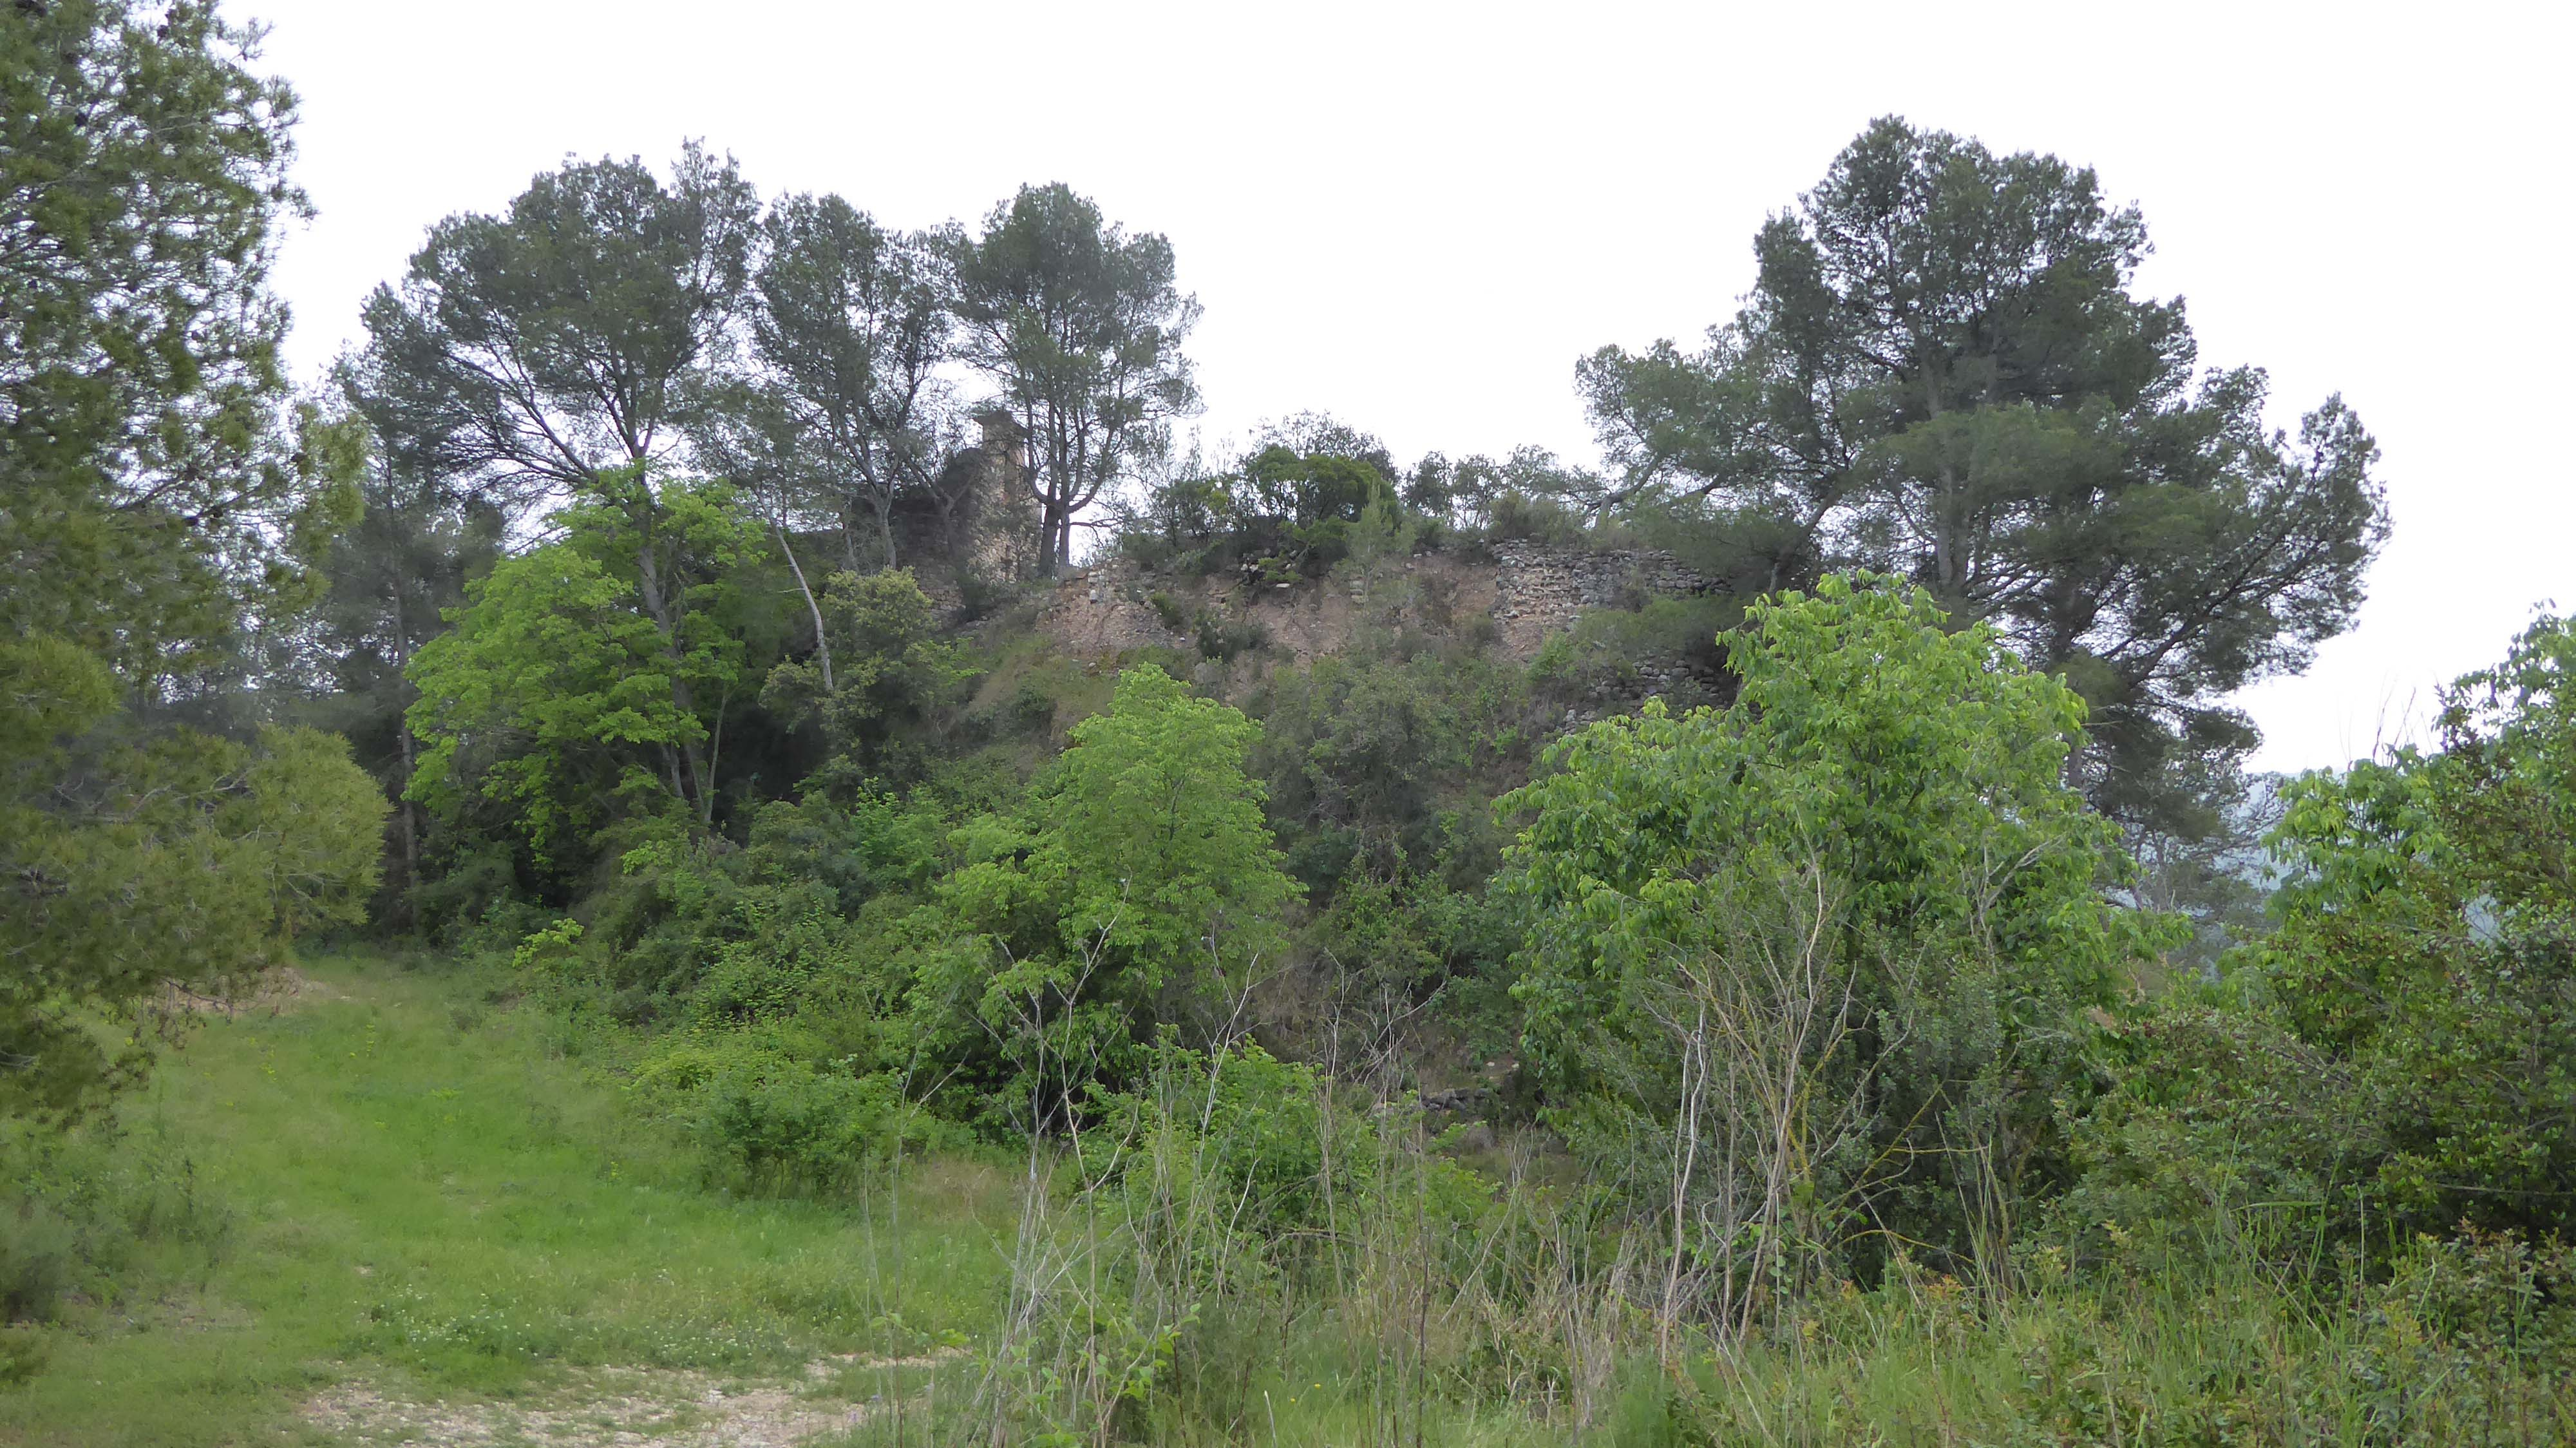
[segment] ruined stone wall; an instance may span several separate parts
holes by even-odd
[[[1574,546],[1508,541],[1495,544],[1494,616],[1506,651],[1520,658],[1533,657],[1549,636],[1569,629],[1584,610],[1611,607],[1633,609],[1654,598],[1686,596],[1712,591],[1712,584],[1661,550],[1591,550]]]
[[[1258,624],[1276,651],[1301,663],[1339,651],[1362,622],[1405,623],[1443,633],[1462,630],[1478,615],[1492,620],[1502,652],[1524,662],[1591,608],[1636,608],[1652,598],[1707,593],[1713,586],[1668,554],[1654,550],[1602,550],[1524,542],[1494,544],[1490,564],[1444,554],[1411,558],[1372,585],[1332,582],[1261,586],[1243,582],[1153,577],[1121,558],[1070,571],[1050,591],[1038,625],[1069,650],[1086,655],[1112,654],[1144,646],[1186,647],[1191,640],[1169,628],[1150,597],[1165,590],[1190,614],[1202,609]]]

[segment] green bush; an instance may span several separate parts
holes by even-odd
[[[80,1235],[55,1209],[26,1203],[19,1210],[0,1217],[0,1316],[13,1323],[51,1321],[80,1272]]]
[[[1517,986],[1531,1061],[1550,1090],[1550,1117],[1609,1179],[1655,1183],[1632,1199],[1702,1260],[1716,1262],[1714,1312],[1745,1322],[1769,1274],[1875,1277],[1895,1242],[1911,1242],[1953,1271],[2003,1280],[2018,1219],[2066,1178],[2068,1148],[2058,1114],[2094,1084],[2084,1047],[2125,972],[2158,944],[2158,922],[2114,906],[2100,890],[2128,868],[2113,831],[2064,780],[2084,706],[2058,679],[2028,670],[1989,627],[1951,631],[1927,594],[1890,578],[1836,578],[1756,606],[1731,655],[1742,690],[1731,707],[1608,719],[1553,746],[1540,779],[1500,806],[1527,821],[1503,880],[1527,927]]]
[[[2505,663],[2446,690],[2439,753],[2408,751],[2286,784],[2284,818],[2269,844],[2284,873],[2273,934],[2226,957],[2223,981],[2132,1014],[2097,1062],[2111,1086],[2077,1132],[2086,1174],[2061,1215],[2075,1240],[2098,1248],[2103,1224],[2186,1252],[2243,1254],[2283,1272],[2311,1273],[2351,1259],[2378,1271],[2412,1238],[2472,1228],[2539,1239],[2576,1233],[2576,930],[2576,624],[2546,619],[2519,640]]]
[[[1259,623],[1250,619],[1230,619],[1211,608],[1197,614],[1193,631],[1196,646],[1204,657],[1226,663],[1241,655],[1266,647],[1269,641],[1267,632]]]
[[[900,1077],[890,1071],[859,1075],[809,1063],[759,1035],[738,1033],[680,1037],[645,1061],[636,1074],[637,1089],[685,1126],[706,1152],[713,1173],[761,1191],[828,1190],[848,1185],[869,1167],[937,1146],[960,1146],[966,1138],[905,1098]]]

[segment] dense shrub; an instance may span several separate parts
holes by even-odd
[[[2226,959],[2223,980],[2144,1015],[2104,1064],[2116,1084],[2084,1127],[2092,1167],[2068,1220],[2115,1220],[2133,1231],[2198,1232],[2292,1268],[2313,1266],[2320,1233],[2375,1263],[2416,1237],[2460,1228],[2574,1236],[2576,1231],[2576,887],[2576,627],[2546,619],[2519,640],[2506,662],[2446,690],[2438,753],[2407,752],[2290,782],[2272,848],[2285,869],[2274,932]],[[2254,1221],[2294,1223],[2253,1233]]]
[[[1743,688],[1731,708],[1674,715],[1659,705],[1595,725],[1552,748],[1543,777],[1503,803],[1527,819],[1505,880],[1528,925],[1518,986],[1532,1057],[1550,1085],[1551,1117],[1681,1243],[1661,1308],[1744,1330],[1774,1275],[1871,1275],[1899,1243],[1997,1283],[2007,1276],[2016,1220],[2063,1183],[2070,1166],[2057,1112],[2090,1084],[2083,1046],[2130,965],[2152,952],[2155,926],[2102,896],[2124,867],[2111,830],[2061,778],[2084,708],[2059,680],[2026,671],[1989,629],[1950,630],[1926,595],[1891,580],[1828,578],[1812,598],[1792,593],[1754,607],[1732,655]]]
[[[1349,837],[1362,871],[1386,878],[1407,861],[1430,867],[1495,797],[1525,777],[1535,732],[1522,682],[1508,665],[1476,653],[1447,649],[1418,636],[1370,634],[1339,655],[1317,659],[1305,670],[1276,674],[1250,706],[1264,726],[1252,763],[1268,785],[1272,824],[1293,851],[1310,836]],[[1487,849],[1469,881],[1480,882],[1493,860]],[[1347,867],[1307,876],[1321,885]]]
[[[857,1075],[803,1058],[790,1036],[739,1031],[683,1035],[658,1048],[635,1073],[635,1088],[654,1108],[682,1124],[705,1150],[716,1174],[764,1190],[828,1189],[848,1185],[869,1167],[936,1146],[956,1146],[963,1138],[907,1099],[903,1079],[893,1071]]]
[[[198,1271],[227,1249],[235,1228],[234,1210],[202,1190],[193,1160],[178,1144],[101,1116],[66,1134],[16,1128],[0,1142],[0,1313],[0,1323],[52,1321],[73,1292],[110,1303],[143,1283],[138,1271],[148,1263]],[[0,1357],[0,1381],[7,1377],[7,1360]]]

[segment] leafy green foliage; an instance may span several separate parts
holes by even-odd
[[[1171,244],[1157,233],[1129,234],[1063,183],[1025,187],[987,217],[981,235],[958,251],[956,315],[964,331],[963,356],[1000,390],[1000,404],[1018,421],[1028,450],[1029,483],[1040,511],[1037,553],[1045,573],[1070,563],[1074,520],[1139,463],[1158,458],[1168,449],[1171,420],[1194,409],[1198,395],[1180,346],[1198,319],[1198,303],[1177,288]]]
[[[684,1124],[717,1165],[719,1178],[732,1178],[756,1189],[835,1189],[851,1187],[863,1170],[936,1145],[957,1146],[964,1136],[906,1099],[901,1076],[887,1070],[858,1076],[780,1050],[748,1032],[683,1036],[654,1053],[638,1070],[634,1086]]]
[[[940,638],[937,612],[907,569],[866,575],[839,573],[829,578],[819,602],[834,672],[827,685],[820,658],[784,662],[771,669],[761,696],[771,711],[794,723],[814,722],[823,732],[831,755],[816,780],[839,797],[849,798],[873,780],[909,781],[924,772],[930,753],[925,727],[971,676],[958,645]]]
[[[276,960],[297,929],[349,915],[349,891],[372,887],[382,812],[339,744],[294,730],[263,735],[258,746],[178,728],[168,705],[221,692],[219,675],[244,665],[256,631],[287,628],[320,589],[312,563],[354,511],[361,446],[347,422],[287,403],[276,351],[286,317],[265,288],[278,221],[303,205],[285,176],[292,95],[250,71],[254,37],[201,6],[74,2],[15,9],[0,26],[0,225],[10,258],[0,305],[0,701],[0,1015],[0,1114],[72,1115],[139,1071],[170,988],[219,993]]]
[[[1121,1072],[1134,1042],[1158,1020],[1201,1029],[1232,1011],[1261,975],[1278,968],[1284,937],[1280,915],[1301,891],[1284,873],[1262,815],[1263,788],[1244,773],[1256,727],[1228,705],[1197,698],[1159,669],[1147,664],[1121,674],[1110,710],[1075,727],[1070,748],[1032,791],[1020,817],[987,817],[959,836],[970,862],[942,883],[936,900],[968,938],[941,958],[948,995],[1019,1051],[1044,1050],[1053,1060],[1023,1069],[1063,1072],[1068,1083],[1102,1070]]]
[[[542,866],[559,869],[584,859],[622,792],[629,810],[649,814],[665,800],[704,822],[713,816],[715,767],[727,708],[749,691],[741,626],[740,571],[761,548],[758,530],[733,507],[731,489],[707,482],[649,486],[639,472],[617,471],[555,517],[563,538],[504,561],[474,587],[453,631],[423,646],[410,667],[420,700],[411,707],[410,726],[428,746],[407,792],[436,813],[453,819],[473,796],[507,804],[511,824]]]
[[[2111,829],[2060,778],[2084,708],[2058,680],[2025,670],[1989,627],[1950,632],[1927,594],[1890,580],[1826,578],[1812,597],[1793,593],[1753,607],[1732,656],[1743,689],[1731,708],[1603,721],[1551,748],[1547,774],[1502,804],[1529,816],[1506,878],[1530,925],[1519,986],[1532,1061],[1551,1079],[1556,1116],[1583,1144],[1618,1157],[1691,1218],[1692,1252],[1754,1275],[1778,1270],[1783,1239],[1864,1265],[1891,1234],[2000,1271],[2012,1214],[2065,1164],[2053,1120],[2056,1098],[2083,1088],[2087,1013],[2115,1000],[2123,969],[2149,952],[2158,931],[2107,902],[2100,889],[2124,868]]]
[[[269,730],[257,747],[174,728],[44,751],[12,761],[64,781],[46,807],[0,799],[0,837],[7,838],[15,902],[0,920],[0,953],[19,964],[0,981],[0,1048],[13,1068],[0,1075],[0,1113],[72,1116],[149,1064],[155,1032],[176,1029],[170,986],[212,995],[230,993],[279,960],[297,932],[323,923],[360,921],[380,865],[384,797],[350,761],[344,740],[307,730]],[[105,1025],[128,1027],[121,1045]]]
[[[1211,477],[1184,477],[1157,487],[1122,539],[1125,547],[1203,574],[1239,565],[1246,573],[1273,582],[1320,576],[1352,552],[1353,534],[1375,512],[1391,515],[1397,506],[1394,491],[1382,473],[1368,461],[1325,452],[1301,453],[1275,442],[1248,456],[1234,473]]]
[[[295,712],[302,720],[347,736],[357,761],[383,783],[400,816],[390,842],[392,859],[376,917],[383,923],[415,926],[421,847],[417,804],[403,797],[420,751],[405,714],[416,697],[406,670],[417,651],[446,628],[444,614],[464,607],[466,583],[487,573],[501,555],[504,520],[498,510],[458,495],[445,480],[404,471],[380,448],[373,448],[358,485],[365,508],[355,524],[336,535],[324,563],[328,587],[295,642],[294,679],[312,695]],[[368,400],[354,394],[362,417]]]
[[[954,234],[889,232],[838,196],[798,195],[776,201],[762,227],[763,253],[752,275],[752,343],[760,365],[737,419],[715,418],[715,434],[749,434],[750,447],[729,447],[728,467],[747,484],[764,474],[782,507],[820,510],[834,520],[855,560],[863,513],[874,526],[871,545],[884,568],[898,563],[894,515],[899,505],[925,503],[945,514],[959,504],[940,487],[960,429],[955,400],[937,374],[954,352]]]
[[[2467,676],[2445,692],[2438,752],[2409,751],[2290,781],[2272,849],[2285,868],[2275,932],[2231,958],[2218,1012],[2188,1004],[2147,1019],[2123,1064],[2124,1090],[2101,1111],[2092,1185],[2125,1221],[2151,1218],[2189,1232],[2233,1232],[2257,1202],[2292,1225],[2276,1251],[2298,1253],[2298,1229],[2332,1232],[2356,1250],[2382,1258],[2414,1235],[2462,1225],[2535,1236],[2576,1228],[2576,1000],[2576,893],[2569,884],[2576,853],[2576,626],[2555,617],[2535,623],[2498,667]]]
[[[1523,682],[1510,667],[1482,656],[1434,646],[1423,638],[1364,636],[1343,652],[1275,676],[1253,703],[1265,726],[1253,763],[1266,780],[1273,821],[1300,861],[1300,873],[1321,885],[1355,868],[1386,877],[1406,864],[1433,866],[1450,846],[1479,835],[1486,806],[1527,768],[1532,730]],[[1478,879],[1491,864],[1490,849],[1470,869]]]
[[[351,372],[396,463],[515,504],[594,487],[606,470],[669,460],[694,394],[706,380],[707,353],[733,312],[745,282],[757,216],[757,198],[732,165],[693,145],[683,149],[667,185],[638,160],[577,163],[537,176],[503,216],[457,214],[439,223],[413,258],[400,288],[379,287],[362,310],[369,340]]]
[[[311,599],[311,559],[352,513],[346,446],[316,417],[280,406],[286,384],[276,356],[286,314],[266,289],[279,221],[301,212],[304,198],[286,178],[294,100],[282,83],[252,74],[253,37],[200,3],[147,7],[115,0],[72,0],[12,14],[0,37],[0,210],[10,239],[9,281],[0,301],[0,473],[10,501],[0,521],[0,630],[15,638],[53,634],[97,655],[130,681],[191,670],[219,658],[249,615],[284,616]]]
[[[1324,576],[1346,560],[1362,566],[1376,556],[1409,553],[1438,538],[1446,518],[1446,501],[1432,514],[1406,503],[1394,484],[1397,468],[1382,441],[1325,415],[1308,413],[1265,429],[1235,463],[1217,472],[1190,465],[1146,489],[1141,500],[1118,513],[1119,547],[1148,567],[1202,574],[1239,570],[1246,579],[1273,584]]]
[[[1204,1052],[1184,1048],[1165,1036],[1136,1080],[1119,1090],[1100,1086],[1083,1166],[1087,1176],[1115,1184],[1134,1212],[1152,1212],[1156,1197],[1195,1197],[1212,1187],[1239,1203],[1230,1226],[1244,1236],[1313,1230],[1326,1225],[1326,1199],[1336,1191],[1355,1197],[1369,1185],[1378,1145],[1364,1118],[1329,1111],[1330,1084],[1311,1066],[1280,1061],[1249,1041]]]

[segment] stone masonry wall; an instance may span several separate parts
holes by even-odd
[[[1522,659],[1535,655],[1548,636],[1569,629],[1584,610],[1608,607],[1635,607],[1650,598],[1684,596],[1710,592],[1713,585],[1661,550],[1591,550],[1568,546],[1509,541],[1495,544],[1495,617],[1506,650]]]
[[[1436,588],[1457,606],[1450,614],[1483,612],[1493,618],[1503,652],[1524,662],[1589,608],[1636,607],[1649,598],[1708,593],[1712,585],[1669,554],[1654,550],[1595,550],[1525,541],[1494,544],[1492,564],[1470,563],[1450,555],[1407,559],[1403,569],[1416,594]],[[1052,591],[1039,625],[1067,648],[1086,655],[1110,654],[1145,646],[1186,646],[1148,602],[1151,591],[1180,583],[1141,576],[1123,559],[1068,572]],[[1256,621],[1279,649],[1301,662],[1339,650],[1370,605],[1365,591],[1328,584],[1256,589],[1241,584],[1217,583],[1200,597],[1222,614]]]

